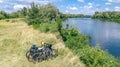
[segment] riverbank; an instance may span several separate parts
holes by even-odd
[[[32,26],[28,26],[25,22],[18,19],[17,18],[15,23],[12,23],[11,20],[13,19],[10,19],[9,22],[7,22],[4,20],[0,20],[0,63],[1,67],[41,67],[39,66],[44,67],[62,67],[60,66],[65,67],[85,67],[85,66],[80,60],[79,62],[79,58],[78,56],[73,54],[69,49],[65,47],[64,42],[60,39],[56,38],[57,34],[51,33],[44,33],[34,29],[33,28]],[[40,40],[44,40],[46,42],[54,44],[53,47],[53,48],[58,49],[59,53],[58,57],[54,58],[55,59],[50,59],[46,61],[41,62],[36,64],[34,64],[28,61],[25,55],[26,52],[28,51],[32,44],[35,44],[39,45]]]
[[[56,28],[56,31],[57,29],[60,33],[60,35],[61,35],[66,47],[67,47],[75,54],[73,55],[77,55],[79,56],[79,60],[83,62],[86,66],[91,67],[101,66],[105,67],[104,66],[108,67],[110,66],[114,67],[119,66],[119,64],[118,60],[107,52],[102,50],[101,50],[99,46],[93,47],[91,47],[88,41],[86,36],[81,34],[82,33],[80,33],[75,29],[64,29],[61,27],[61,23],[59,21],[59,24],[57,20],[56,22],[56,23],[50,23],[49,22],[50,26],[55,28],[49,28],[50,29],[46,32],[47,31],[43,31],[44,32],[48,33],[47,32],[55,33],[56,32],[52,32],[50,31]],[[42,31],[41,28],[43,27],[43,30],[44,28],[45,27],[46,27],[45,29],[47,29],[48,26],[46,26],[42,26],[44,25],[43,24],[46,25],[46,23],[43,23],[42,25],[40,24],[40,28],[38,27],[37,29],[41,31]],[[57,26],[58,27],[53,27],[55,26],[56,26],[56,25],[57,22]]]
[[[120,37],[117,36],[120,36],[119,31],[120,33],[120,24],[112,22],[106,22],[98,20],[96,20],[89,18],[71,18],[66,21],[64,21],[64,24],[63,24],[66,29],[65,25],[68,24],[69,24],[69,26],[70,28],[75,26],[75,27],[80,33],[88,36],[92,36],[92,40],[91,38],[90,43],[91,46],[96,46],[94,45],[99,44],[100,48],[103,50],[107,50],[108,52],[109,53],[116,57],[120,57],[120,52],[119,54],[120,50],[120,46],[119,48],[120,44]]]
[[[90,46],[88,41],[86,37],[87,36],[85,36],[81,34],[75,29],[67,30],[68,29],[64,29],[60,31],[62,37],[64,42],[65,42],[65,46],[69,48],[69,50],[70,48],[72,52],[76,55],[76,54],[79,55],[79,59],[88,67],[100,67],[98,66],[103,67],[119,67],[120,65],[117,59],[111,55],[107,53],[107,52],[100,49],[99,46],[93,47]]]

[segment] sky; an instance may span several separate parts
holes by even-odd
[[[44,5],[50,3],[51,3],[57,7],[60,11],[60,12],[64,13],[73,14],[79,14],[92,15],[95,13],[93,12],[100,11],[98,12],[109,11],[120,11],[120,0],[0,0],[0,10],[3,10],[10,13],[11,12],[19,10],[24,7],[29,7],[32,2],[36,3],[37,4]]]

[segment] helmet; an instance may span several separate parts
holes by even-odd
[[[41,44],[43,46],[45,44],[43,40],[42,39]]]
[[[36,47],[35,43],[34,45],[33,43],[32,47]]]

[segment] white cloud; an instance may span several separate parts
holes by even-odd
[[[27,5],[24,5],[20,4],[18,5],[14,5],[13,8],[16,9],[20,9],[24,7],[27,7]]]
[[[31,3],[33,3],[31,2],[43,4],[46,3],[44,4],[49,3],[61,1],[63,0],[19,0],[19,1],[23,2],[21,1]]]
[[[93,7],[93,3],[90,2],[85,5],[83,6],[80,6],[78,10],[76,12],[77,13],[81,14],[90,15],[94,14],[95,10]],[[75,12],[74,12],[74,13],[75,13]]]
[[[84,2],[84,0],[78,0],[78,2]]]
[[[0,3],[4,2],[2,1],[4,0],[0,0]]]
[[[45,5],[49,3],[57,2],[64,1],[62,0],[17,0],[21,2],[30,3],[30,4],[34,2],[34,3],[42,5]]]
[[[25,0],[28,2],[40,1],[53,1],[51,2],[56,1],[63,1],[61,0]],[[26,1],[24,0],[18,0],[21,1]]]
[[[93,7],[93,3],[88,3],[87,5],[81,6],[79,8],[74,6],[74,7],[67,6],[65,12],[66,13],[75,14],[79,14],[92,15],[94,14],[95,10],[95,9],[91,7]]]
[[[19,10],[19,9],[24,7],[25,5],[25,7],[28,6],[28,8],[33,1],[35,4],[44,5],[50,3],[52,3],[57,2],[55,3],[60,2],[64,0],[0,0],[0,11],[3,10],[11,12]],[[4,5],[9,5],[7,7]],[[2,8],[2,6],[3,6],[3,7]]]
[[[106,2],[105,5],[111,5],[111,3],[110,2]]]
[[[76,7],[69,7],[69,9],[74,10],[78,10],[78,8]]]
[[[115,9],[115,11],[120,11],[120,7],[116,6]]]
[[[86,9],[89,9],[93,7],[93,4],[91,3],[89,3],[83,7]]]
[[[84,8],[89,9],[93,7],[92,5],[88,6],[89,5],[85,6],[84,7]]]
[[[110,9],[109,8],[105,8],[105,11],[109,11]]]
[[[92,5],[93,4],[89,2],[88,5]]]
[[[120,1],[120,0],[108,0],[108,2],[110,2],[119,3]]]
[[[66,9],[65,13],[69,13],[68,9],[67,11]]]

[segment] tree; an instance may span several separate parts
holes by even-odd
[[[4,11],[0,11],[0,20],[3,19],[8,18],[9,17],[7,13]]]
[[[42,23],[38,20],[40,20],[39,17],[39,9],[37,4],[36,6],[34,2],[33,4],[32,2],[31,7],[32,8],[28,9],[28,14],[27,21],[28,19],[28,24],[31,24],[29,25],[33,24]]]
[[[52,5],[51,4],[40,6],[33,3],[31,4],[31,8],[28,9],[28,18],[27,16],[28,24],[32,25],[30,24],[36,24],[47,23],[51,22],[50,23],[54,20],[54,21],[58,18],[60,18],[60,13],[58,9]]]
[[[21,13],[23,16],[24,17],[28,16],[27,15],[27,8],[25,7],[24,6],[22,10],[21,9]]]

